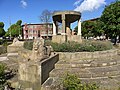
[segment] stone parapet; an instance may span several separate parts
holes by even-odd
[[[103,58],[108,57],[106,58],[111,58],[116,55],[118,54],[118,50],[117,49],[113,49],[113,50],[102,51],[88,52],[72,52],[74,53],[70,52],[57,52],[59,55],[59,59],[62,60],[74,60],[87,59],[92,59],[99,58]]]

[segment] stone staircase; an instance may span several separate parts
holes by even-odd
[[[56,63],[55,68],[56,69],[54,69],[50,72],[49,77],[46,81],[42,86],[42,90],[60,90],[59,85],[60,83],[59,82],[60,78],[62,78],[68,73],[77,75],[82,81],[83,82],[91,83],[95,83],[100,86],[100,90],[118,90],[118,89],[120,86],[120,55],[116,55],[118,56],[115,56],[109,59],[107,58],[102,58],[102,57],[98,59],[81,60],[73,60],[75,61],[69,60],[60,60]]]

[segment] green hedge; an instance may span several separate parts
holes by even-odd
[[[100,51],[109,50],[113,48],[113,46],[111,42],[107,41],[89,41],[91,40],[84,41],[81,43],[73,42],[75,41],[69,42],[70,41],[63,43],[54,43],[49,40],[45,40],[45,45],[51,45],[52,46],[54,51],[59,52],[83,52],[84,51],[89,52]],[[31,50],[32,50],[33,46],[33,41],[25,41],[24,44],[24,48]]]
[[[113,47],[112,43],[108,41],[85,41],[82,43],[81,44],[76,42],[70,42],[60,43],[62,44],[58,43],[54,43],[49,41],[46,41],[46,45],[51,45],[52,46],[54,51],[59,52],[83,52],[84,51],[89,52],[100,51],[112,49]]]

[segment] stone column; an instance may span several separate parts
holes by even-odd
[[[53,21],[53,35],[56,35],[56,21]]]
[[[78,34],[76,35],[81,35],[81,19],[79,19],[78,22]]]
[[[65,18],[65,14],[62,14],[62,33],[61,34],[65,35],[66,31],[66,27]]]
[[[58,34],[58,22],[56,20],[56,34]]]

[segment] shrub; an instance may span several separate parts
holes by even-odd
[[[92,41],[91,44],[95,49],[95,51],[99,51],[108,50],[112,48],[113,46],[111,42],[107,41],[96,41],[98,42]]]
[[[79,51],[79,48],[80,44],[75,42],[67,42],[63,43],[60,43],[62,44],[56,43],[52,43],[50,44],[53,48],[54,51],[61,52],[74,52]]]
[[[85,84],[81,83],[81,80],[75,75],[71,74],[67,74],[66,77],[63,78],[63,86],[64,90],[97,90],[99,88],[96,84],[92,84],[84,83]]]
[[[5,69],[5,65],[1,64],[0,65],[0,90],[2,89],[6,80],[5,79],[5,71],[4,73]]]
[[[48,45],[46,46],[51,45],[52,46],[54,51],[59,52],[83,52],[84,51],[89,52],[100,51],[112,49],[113,46],[112,43],[111,43],[108,41],[92,41],[88,40],[81,43],[73,42],[75,41],[70,42],[70,41],[63,43],[56,43],[52,42],[49,40],[45,40],[45,45]],[[24,48],[31,50],[32,50],[33,46],[33,41],[25,41],[24,46]]]
[[[111,43],[107,41],[84,41],[83,43],[71,42],[59,43],[55,43],[48,41],[44,42],[47,44],[45,45],[51,45],[52,46],[54,51],[59,52],[77,52],[88,51],[86,52],[100,51],[112,49],[112,43]]]
[[[25,49],[32,50],[33,46],[33,41],[25,41],[24,44],[24,46],[23,46]]]
[[[7,46],[0,45],[0,54],[8,53],[7,52]]]

